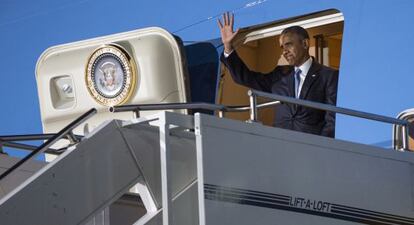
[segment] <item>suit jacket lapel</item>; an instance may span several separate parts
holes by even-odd
[[[314,81],[319,77],[319,73],[317,72],[321,69],[321,65],[315,61],[315,59],[314,58],[312,64],[307,74],[305,80],[303,84],[299,98],[301,99],[305,99]]]

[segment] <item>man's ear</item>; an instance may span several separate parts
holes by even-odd
[[[303,39],[302,44],[303,42],[303,46],[305,49],[309,49],[310,43],[309,44],[309,39]]]

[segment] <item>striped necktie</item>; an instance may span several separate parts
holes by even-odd
[[[300,75],[302,71],[299,69],[298,68],[295,72],[295,97],[298,98],[299,98],[300,94],[299,92],[299,88],[301,80],[301,79]]]

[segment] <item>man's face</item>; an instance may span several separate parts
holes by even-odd
[[[302,40],[300,38],[297,34],[291,33],[287,33],[281,35],[279,40],[281,49],[282,49],[282,54],[289,64],[289,65],[298,66],[302,65],[307,59],[309,56],[308,51],[309,45],[309,41],[308,39]]]

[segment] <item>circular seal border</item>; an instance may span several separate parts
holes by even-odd
[[[137,76],[136,65],[134,59],[130,57],[126,50],[120,46],[113,44],[108,44],[95,49],[88,59],[85,72],[85,80],[88,91],[94,99],[94,100],[103,105],[108,106],[113,106],[117,105],[122,104],[129,100],[133,93],[136,87]],[[124,75],[124,81],[122,85],[121,89],[114,97],[110,97],[103,95],[100,90],[98,90],[96,85],[94,81],[92,72],[94,68],[97,61],[105,55],[112,55],[121,64]]]

